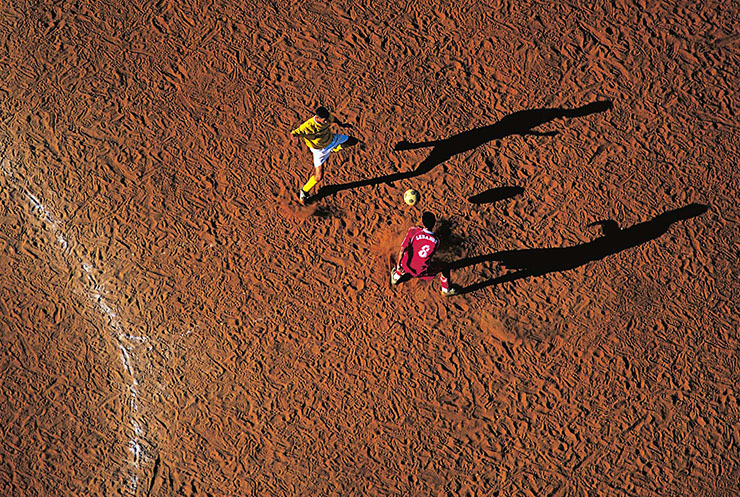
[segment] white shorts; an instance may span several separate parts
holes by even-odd
[[[348,140],[348,136],[340,134],[332,134],[332,140],[328,146],[324,148],[320,149],[310,149],[313,154],[313,158],[314,166],[318,167],[324,164],[328,158],[330,153],[334,148]]]

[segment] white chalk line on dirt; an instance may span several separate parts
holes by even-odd
[[[131,455],[128,488],[133,495],[137,495],[141,463],[147,458],[144,449],[146,430],[139,413],[139,386],[135,364],[137,360],[137,348],[150,341],[147,336],[138,336],[127,333],[113,305],[105,295],[105,290],[97,281],[94,275],[96,268],[71,250],[69,239],[65,234],[56,218],[27,187],[27,183],[14,171],[10,162],[6,157],[0,157],[0,169],[13,189],[20,193],[30,204],[37,219],[41,221],[55,236],[70,267],[77,266],[83,270],[86,279],[82,282],[84,296],[107,318],[112,335],[119,350],[122,365],[129,378],[126,388],[128,406],[130,410],[131,437],[127,444],[128,449]]]

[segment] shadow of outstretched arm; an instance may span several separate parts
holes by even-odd
[[[411,150],[415,149],[432,147],[437,145],[441,140],[422,142],[414,143],[409,142],[406,140],[401,140],[395,144],[394,149],[396,151],[400,151]]]
[[[528,277],[539,276],[554,272],[566,271],[606,257],[655,239],[666,233],[672,224],[701,215],[708,210],[708,206],[694,203],[662,214],[649,221],[621,230],[614,221],[601,221],[597,223],[605,228],[605,234],[590,242],[576,246],[502,251],[485,255],[461,259],[448,264],[451,270],[460,269],[482,263],[496,261],[513,272],[460,289],[459,294],[470,293],[487,287]]]
[[[521,195],[524,191],[524,187],[514,186],[503,186],[501,187],[493,188],[467,198],[469,202],[475,204],[479,204],[491,203]]]

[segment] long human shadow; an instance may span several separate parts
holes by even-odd
[[[399,172],[361,180],[325,186],[312,198],[313,202],[342,191],[367,186],[382,184],[390,184],[397,181],[411,178],[428,173],[438,165],[456,155],[470,151],[492,141],[515,135],[554,136],[556,132],[537,132],[532,129],[558,118],[575,118],[606,111],[612,108],[612,101],[597,101],[574,109],[554,108],[533,109],[515,112],[490,125],[469,130],[444,139],[414,143],[402,140],[393,147],[396,151],[433,147],[430,153],[415,169],[405,172]]]
[[[452,270],[492,261],[497,261],[513,271],[498,277],[459,289],[459,294],[469,293],[498,284],[572,269],[617,253],[657,238],[666,233],[672,224],[692,218],[705,213],[709,207],[705,205],[694,203],[663,213],[653,219],[622,230],[614,220],[599,221],[591,225],[601,225],[603,232],[602,236],[590,242],[570,247],[543,248],[501,251],[490,254],[461,259],[450,263],[448,267]]]

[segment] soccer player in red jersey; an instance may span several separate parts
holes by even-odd
[[[432,231],[436,222],[434,214],[430,212],[425,212],[422,217],[423,227],[413,227],[409,229],[403,241],[397,264],[391,274],[391,284],[396,285],[405,273],[422,280],[431,281],[439,272],[443,295],[454,295],[457,291],[451,286],[449,271],[442,265],[432,261],[432,257],[440,241]]]

